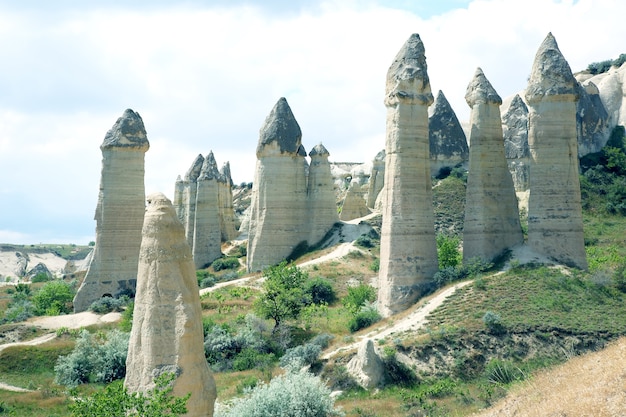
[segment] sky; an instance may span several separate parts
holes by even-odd
[[[551,31],[574,72],[585,69],[589,63],[615,58],[626,51],[626,3],[621,0],[375,0],[117,0],[103,1],[63,0],[0,0],[0,243],[27,244],[50,243],[86,244],[95,239],[94,214],[98,196],[102,156],[99,147],[108,131],[128,107],[138,112],[143,118],[151,148],[145,155],[145,192],[161,191],[172,199],[175,179],[186,172],[195,157],[213,151],[219,166],[229,160],[234,183],[254,181],[255,152],[261,125],[279,98],[285,96],[303,132],[302,142],[307,151],[322,142],[335,162],[369,162],[385,145],[385,76],[394,56],[412,33],[418,33],[424,43],[433,95],[442,90],[460,120],[467,120],[470,111],[463,97],[476,68],[480,67],[503,99],[521,91],[526,85],[536,50]]]

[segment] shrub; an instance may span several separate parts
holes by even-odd
[[[3,321],[11,323],[17,322],[21,322],[26,320],[34,315],[34,309],[33,305],[29,300],[25,299],[19,299],[12,302],[9,307],[5,310],[4,315]]]
[[[304,289],[305,293],[309,296],[312,303],[317,304],[323,304],[321,303],[331,304],[335,302],[337,297],[331,283],[326,279],[319,277],[306,282]]]
[[[406,387],[410,387],[414,386],[418,383],[418,379],[414,372],[406,365],[398,360],[395,354],[388,354],[383,357],[384,373],[385,384],[396,385]]]
[[[342,299],[342,303],[345,308],[353,314],[357,314],[360,310],[363,305],[367,302],[373,302],[376,298],[376,290],[372,286],[365,284],[359,284],[358,286],[350,287],[348,289],[348,294]]]
[[[132,329],[132,325],[134,309],[134,301],[130,301],[122,313],[122,317],[119,326],[120,330],[124,332],[128,332]]]
[[[358,331],[371,325],[379,321],[381,317],[374,305],[367,302],[361,307],[361,310],[349,321],[348,326],[349,330],[353,333]]]
[[[240,266],[239,259],[235,257],[226,257],[224,258],[220,258],[214,261],[211,265],[214,271],[219,271],[227,269],[238,269]]]
[[[317,361],[322,349],[320,345],[312,343],[307,343],[307,344],[288,349],[280,360],[280,366],[286,369],[299,369],[305,366],[314,364]]]
[[[369,269],[373,271],[374,272],[379,272],[380,266],[380,260],[381,259],[377,258],[373,260],[369,267]]]
[[[372,241],[371,237],[366,234],[363,234],[357,238],[355,242],[355,245],[360,247],[367,248],[373,248],[376,244]]]
[[[449,267],[454,267],[460,264],[462,260],[462,256],[459,249],[460,239],[454,236],[448,236],[443,234],[439,234],[436,239],[437,243],[439,265],[439,269],[443,269]]]
[[[211,276],[210,276],[203,279],[199,282],[199,288],[207,288],[211,287],[215,285],[216,281],[215,277]]]
[[[483,321],[490,333],[495,334],[500,334],[504,332],[504,327],[502,323],[501,318],[498,314],[491,311],[487,311],[483,317]]]
[[[100,314],[104,314],[115,311],[121,311],[124,304],[124,301],[118,298],[108,297],[110,296],[105,296],[95,301],[90,305],[89,310],[95,313]]]
[[[247,397],[235,399],[232,403],[218,410],[215,417],[274,417],[279,416],[306,417],[340,416],[344,414],[334,409],[334,401],[330,395],[330,390],[321,382],[320,378],[306,372],[289,372],[271,380],[269,384],[258,384]]]
[[[114,330],[109,333],[105,339],[99,338],[83,329],[78,338],[74,350],[68,355],[59,357],[55,366],[55,382],[70,387],[74,387],[82,383],[93,382],[107,383],[125,376],[129,334]]]
[[[32,301],[35,308],[35,315],[51,315],[66,314],[72,312],[72,302],[74,295],[74,291],[70,285],[62,281],[50,281],[43,286],[33,297]]]
[[[489,362],[485,368],[484,374],[486,379],[490,382],[496,384],[501,384],[505,385],[517,381],[525,379],[525,373],[518,367],[514,366],[511,362],[494,359]]]
[[[181,397],[171,396],[175,375],[171,373],[165,373],[154,379],[155,387],[145,392],[129,393],[121,382],[110,384],[103,390],[97,391],[90,397],[82,398],[74,394],[75,402],[68,407],[74,417],[99,417],[103,416],[114,417],[161,417],[166,416],[179,417],[187,413],[186,403],[191,394]]]
[[[626,262],[623,262],[615,271],[612,278],[612,282],[616,289],[623,293],[626,293]]]
[[[31,282],[34,283],[38,283],[50,281],[50,277],[44,272],[40,272],[31,278]]]

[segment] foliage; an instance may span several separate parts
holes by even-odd
[[[114,330],[105,335],[95,336],[84,329],[78,337],[74,350],[68,355],[59,357],[55,366],[56,382],[61,385],[74,387],[82,383],[93,382],[107,383],[125,377],[129,334]]]
[[[89,310],[95,313],[100,314],[105,314],[111,312],[118,312],[123,310],[123,306],[124,306],[128,300],[106,296],[95,301],[90,305]]]
[[[29,300],[25,299],[18,299],[13,301],[9,307],[5,310],[2,322],[9,323],[21,322],[26,320],[34,315],[34,309],[33,305]]]
[[[384,367],[385,377],[384,379],[386,384],[407,387],[415,386],[419,381],[414,372],[406,365],[398,360],[394,352],[391,354],[387,354],[382,358]]]
[[[263,273],[266,279],[263,283],[261,296],[256,301],[254,305],[256,312],[263,318],[275,320],[275,329],[279,327],[282,321],[290,319],[297,319],[302,309],[306,304],[310,303],[310,299],[303,288],[308,278],[308,274],[296,266],[282,262],[281,264],[267,268]]]
[[[462,256],[459,249],[460,239],[455,236],[450,236],[443,234],[438,234],[436,239],[437,243],[437,246],[439,265],[440,270],[450,267],[455,267],[462,263]]]
[[[366,301],[361,307],[358,313],[348,322],[348,326],[349,330],[353,333],[370,326],[375,323],[379,321],[381,317],[377,310],[375,305]]]
[[[155,387],[147,392],[130,393],[121,382],[110,383],[103,391],[98,391],[91,396],[86,398],[76,397],[75,402],[69,406],[74,417],[160,417],[169,416],[174,417],[181,416],[187,413],[186,404],[191,394],[181,397],[171,396],[175,375],[171,373],[164,373],[155,379]]]
[[[622,261],[622,262],[616,269],[613,274],[612,281],[616,289],[622,293],[626,293],[626,261]]]
[[[129,332],[132,328],[133,317],[134,309],[134,301],[130,301],[125,308],[121,315],[122,315],[119,325],[120,330],[124,332]]]
[[[379,272],[380,266],[380,260],[381,259],[377,258],[373,260],[369,267],[371,271],[375,272]]]
[[[299,369],[305,366],[314,364],[318,359],[319,355],[321,354],[322,348],[319,344],[311,343],[306,343],[306,344],[294,347],[287,350],[281,358],[279,363],[281,367],[286,368]]]
[[[520,368],[515,366],[509,361],[504,361],[496,359],[492,359],[487,365],[484,372],[485,377],[490,383],[507,385],[513,382],[525,379],[526,375]]]
[[[359,246],[367,249],[375,247],[375,243],[370,236],[366,234],[363,234],[357,238],[354,242],[356,246]]]
[[[433,279],[438,287],[442,287],[450,283],[464,279],[474,277],[492,268],[494,263],[484,261],[479,256],[468,260],[465,264],[461,264],[454,266],[449,266],[439,270],[434,276]]]
[[[482,319],[485,325],[489,331],[493,334],[500,334],[504,331],[504,327],[500,315],[491,311],[487,311],[484,315]]]
[[[44,272],[40,272],[31,278],[31,283],[37,283],[50,281],[50,277]]]
[[[348,293],[342,300],[342,304],[351,314],[356,315],[360,311],[362,306],[367,302],[373,302],[376,298],[376,289],[369,285],[365,284],[359,284],[359,285],[348,288]]]
[[[238,269],[240,266],[239,259],[236,257],[226,257],[224,258],[219,258],[214,261],[211,265],[214,271],[219,271],[229,269]]]
[[[315,304],[323,304],[321,303],[331,304],[335,302],[337,298],[336,294],[332,285],[330,281],[324,278],[318,277],[311,280],[306,281],[304,287],[304,291],[310,298],[311,302]]]
[[[74,296],[74,292],[70,284],[66,283],[63,281],[50,281],[43,286],[32,298],[34,309],[36,315],[51,315],[66,314],[72,312],[72,301]]]
[[[626,54],[620,54],[619,58],[612,60],[605,60],[603,61],[590,63],[587,68],[590,74],[594,75],[603,73],[609,71],[612,66],[619,67],[626,61]]]
[[[274,417],[279,416],[302,417],[319,417],[342,416],[341,412],[334,410],[334,401],[330,395],[330,390],[323,384],[319,378],[307,372],[288,372],[271,380],[269,384],[259,384],[251,391],[249,395],[243,398],[236,399],[223,410],[219,410],[215,417]]]

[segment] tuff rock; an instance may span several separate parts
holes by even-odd
[[[384,366],[383,362],[375,349],[372,339],[367,339],[360,344],[357,353],[348,363],[346,368],[348,372],[356,381],[360,386],[366,389],[370,389],[375,388],[382,384],[384,379]]]
[[[202,319],[199,292],[191,250],[186,240],[184,229],[170,201],[161,192],[148,196],[138,267],[138,278],[131,333],[127,358],[125,385],[130,392],[145,392],[154,387],[154,378],[165,372],[173,372],[177,376],[173,388],[173,396],[191,395],[186,405],[189,417],[212,417],[216,395],[216,386],[204,355]]]
[[[530,153],[528,146],[528,108],[522,99],[519,95],[515,95],[509,107],[502,117],[504,144],[508,167],[511,174],[516,191],[523,191],[529,189],[529,175]]]
[[[326,233],[333,225],[339,221],[333,187],[334,184],[328,159],[330,154],[326,148],[320,143],[309,152],[310,162],[308,180],[308,186],[309,214],[311,230],[308,240],[311,245],[315,245],[324,237]]]
[[[100,148],[103,156],[99,197],[95,214],[96,226],[96,242],[93,255],[85,277],[74,298],[74,312],[85,311],[93,302],[105,295],[115,296],[123,292],[134,292],[137,278],[137,269],[143,219],[145,209],[144,164],[145,152],[150,148],[143,122],[139,114],[128,108],[107,133]]]
[[[464,262],[477,258],[490,262],[506,250],[524,242],[520,222],[516,194],[505,156],[501,119],[499,107],[502,100],[479,67],[467,89],[465,98],[471,109],[470,120],[470,150],[463,238],[463,256]]]
[[[442,91],[440,90],[432,107],[432,114],[429,118],[429,143],[431,163],[431,174],[436,176],[443,167],[451,168],[467,162],[469,157],[469,149],[465,133],[455,113]]]
[[[423,44],[418,34],[413,34],[399,51],[387,73],[385,104],[387,108],[386,151],[384,190],[386,202],[383,207],[381,237],[378,301],[380,314],[387,316],[406,309],[432,287],[432,279],[438,267],[433,215],[429,150],[428,107],[433,101],[427,70]]]

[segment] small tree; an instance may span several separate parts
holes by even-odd
[[[72,301],[74,296],[74,292],[70,284],[68,284],[63,281],[52,281],[47,283],[33,296],[32,300],[35,310],[35,315],[51,315],[66,314],[72,312]]]
[[[454,267],[458,265],[462,262],[462,256],[459,250],[460,241],[458,237],[443,235],[445,234],[439,234],[436,239],[438,252],[439,268],[441,271],[447,267]]]
[[[308,278],[308,274],[294,265],[289,265],[284,261],[278,265],[265,269],[263,273],[266,279],[262,287],[262,293],[255,303],[255,310],[261,317],[274,320],[275,324],[274,329],[278,328],[283,320],[298,318],[303,307],[310,302],[309,296],[305,293],[304,286]]]

